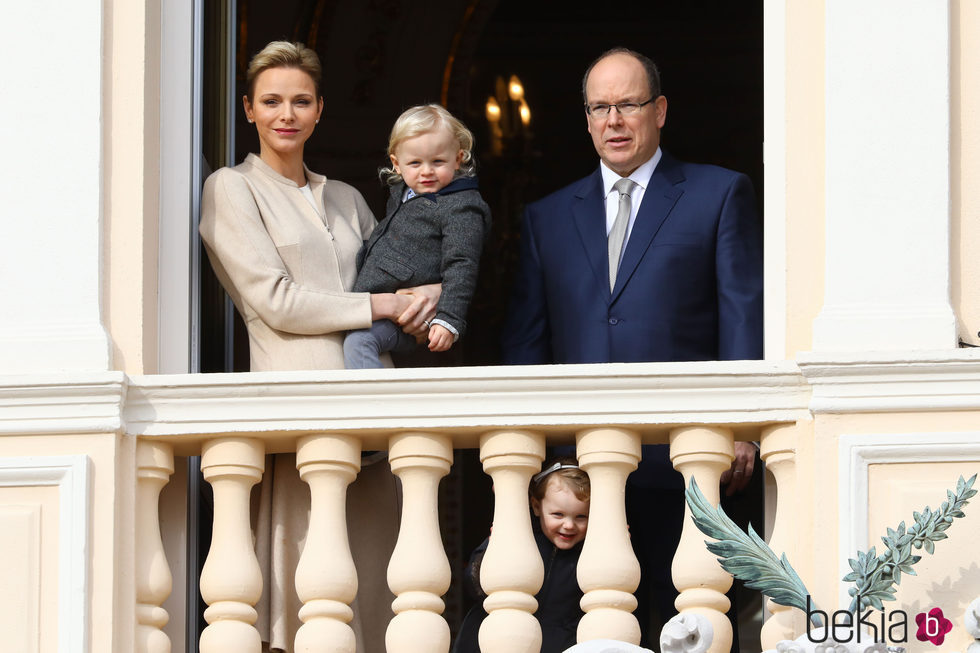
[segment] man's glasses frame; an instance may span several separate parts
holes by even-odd
[[[651,103],[660,96],[650,98],[644,102],[624,102],[613,104],[586,104],[585,107],[586,112],[590,117],[598,119],[606,119],[610,114],[614,107],[620,115],[624,116],[633,114],[637,112],[644,106]]]

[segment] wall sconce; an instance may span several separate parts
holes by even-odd
[[[526,101],[522,98],[520,101],[519,109],[519,113],[521,121],[524,126],[528,126],[530,124],[531,116],[531,112],[529,107]]]
[[[506,143],[508,148],[521,147],[529,133],[528,127],[531,120],[531,110],[525,98],[525,90],[521,81],[517,75],[511,75],[505,85],[503,78],[498,76],[495,85],[495,94],[488,97],[485,106],[485,114],[490,126],[491,140],[491,152],[495,155],[502,155]]]
[[[495,97],[490,96],[486,102],[485,111],[487,120],[491,123],[499,123],[501,116],[501,108]]]
[[[524,99],[524,89],[520,80],[516,75],[512,75],[509,80],[508,85],[508,93],[511,100],[516,102]]]

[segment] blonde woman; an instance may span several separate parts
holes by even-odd
[[[272,42],[252,59],[247,74],[248,91],[243,100],[245,116],[257,129],[261,149],[236,167],[217,170],[204,185],[200,231],[214,270],[245,321],[249,337],[251,371],[343,368],[343,337],[347,330],[369,327],[376,318],[396,321],[418,338],[426,334],[425,321],[433,319],[440,286],[407,289],[404,294],[351,292],[356,276],[355,258],[363,242],[369,238],[376,222],[361,194],[349,185],[312,172],[303,163],[304,146],[318,124],[324,101],[320,93],[320,63],[315,52],[298,43]],[[294,454],[268,457],[257,516],[256,547],[263,569],[263,595],[258,606],[260,634],[272,650],[292,650],[301,604],[295,590],[294,574],[308,526],[309,488],[298,478]],[[354,609],[359,651],[383,651],[383,634],[391,612],[384,571],[397,535],[397,488],[387,465],[366,465],[349,491],[350,534],[360,586]]]

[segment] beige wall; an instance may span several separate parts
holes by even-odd
[[[4,561],[16,560],[18,564],[6,565],[2,573],[4,590],[0,597],[0,630],[4,635],[4,646],[17,651],[56,651],[58,634],[57,622],[43,616],[57,610],[58,576],[57,572],[58,538],[58,489],[54,487],[22,487],[0,487],[0,555]]]
[[[132,523],[135,469],[131,448],[134,440],[114,434],[99,435],[3,436],[3,457],[8,462],[19,457],[34,457],[33,464],[43,465],[48,456],[88,456],[90,482],[87,601],[91,652],[131,650],[133,639],[135,592],[134,580],[131,576],[135,535]],[[58,487],[34,485],[28,482],[24,486],[0,488],[0,516],[10,518],[12,505],[40,505],[41,520],[38,539],[6,535],[0,538],[0,560],[24,560],[25,551],[36,557],[41,576],[36,614],[38,618],[38,653],[52,653],[58,650],[58,583],[64,572],[59,565],[59,550],[67,545],[80,546],[58,530],[58,520],[63,516]],[[0,615],[21,615],[26,607],[23,595],[18,592],[5,591],[0,594]]]
[[[951,81],[951,139],[952,281],[952,303],[958,318],[958,331],[961,339],[972,344],[980,344],[980,291],[980,256],[976,256],[980,248],[980,4],[971,0],[953,0],[951,4],[953,23],[951,43],[952,76]]]
[[[803,436],[798,451],[800,500],[812,509],[812,523],[799,523],[799,545],[803,546],[800,563],[793,562],[822,610],[846,609],[839,599],[842,583],[840,542],[849,535],[841,530],[841,513],[839,507],[841,435],[871,435],[898,446],[908,437],[923,434],[956,433],[979,434],[980,415],[976,412],[936,412],[842,415],[818,415],[814,422],[812,442]],[[971,640],[963,627],[963,612],[967,604],[980,595],[980,572],[976,560],[976,544],[980,531],[980,504],[975,497],[965,509],[966,518],[955,521],[949,531],[949,539],[938,543],[933,557],[918,551],[924,557],[915,567],[917,577],[903,577],[896,602],[885,603],[886,609],[903,609],[910,613],[910,620],[925,606],[939,606],[955,625],[942,648],[926,647],[916,641],[913,621],[906,646],[909,653],[929,650],[939,653],[965,650]],[[869,463],[867,477],[868,506],[866,515],[860,514],[855,518],[868,523],[868,538],[863,550],[875,545],[879,555],[884,551],[880,538],[904,520],[908,527],[913,521],[913,513],[929,506],[935,510],[946,498],[946,489],[954,489],[959,474],[967,478],[980,471],[980,461],[950,462],[915,461],[914,454],[909,453],[909,461],[884,464]],[[847,557],[856,557],[856,551],[851,551]]]
[[[157,297],[159,186],[159,141],[160,7],[157,1],[135,2],[123,0],[104,0],[104,181],[105,187],[104,226],[104,299],[106,327],[113,343],[113,369],[130,373],[155,373],[157,369]]]
[[[824,130],[824,1],[786,3],[787,127],[786,180],[787,228],[787,273],[786,358],[794,358],[796,352],[811,350],[813,323],[823,303],[825,181]],[[951,5],[951,248],[951,302],[957,315],[959,336],[968,343],[980,344],[980,292],[980,258],[975,255],[980,248],[980,78],[980,3],[963,0],[952,0]],[[910,80],[910,92],[914,92],[914,80]]]
[[[887,604],[888,609],[905,609],[910,623],[909,641],[914,641],[915,631],[914,615],[938,607],[955,626],[939,650],[930,644],[917,644],[923,650],[946,652],[964,651],[974,641],[963,628],[962,617],[967,606],[980,595],[980,567],[977,562],[977,537],[980,533],[980,506],[974,498],[965,508],[966,517],[955,520],[947,532],[949,539],[937,542],[933,556],[921,551],[913,551],[923,557],[914,567],[916,576],[903,576],[895,601]],[[968,478],[980,471],[978,462],[945,462],[871,465],[869,469],[870,485],[873,491],[869,495],[869,534],[879,556],[885,548],[879,537],[886,535],[888,528],[896,529],[903,520],[907,527],[914,523],[913,510],[920,511],[927,506],[936,511],[946,498],[946,489],[955,490],[957,477]]]
[[[823,304],[824,236],[824,11],[824,2],[820,0],[811,2],[787,2],[786,7],[786,117],[786,243],[787,253],[786,316],[786,358],[794,359],[796,352],[812,349],[813,323]]]

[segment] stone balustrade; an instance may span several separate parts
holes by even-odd
[[[566,369],[443,370],[413,377],[404,370],[369,373],[226,375],[141,379],[132,395],[126,428],[139,438],[137,511],[141,534],[136,597],[140,651],[168,652],[163,607],[170,581],[162,556],[156,503],[177,455],[202,455],[202,473],[214,490],[213,537],[199,588],[208,605],[200,647],[203,653],[260,652],[254,607],[263,587],[249,529],[249,492],[263,476],[264,453],[295,451],[300,476],[309,486],[312,505],[309,532],[296,575],[302,625],[296,637],[295,651],[355,653],[351,604],[357,590],[356,572],[346,534],[345,490],[359,472],[361,450],[384,449],[403,490],[401,530],[388,566],[388,584],[395,597],[386,637],[388,653],[448,653],[451,638],[442,602],[452,576],[438,525],[438,486],[453,464],[453,449],[476,448],[494,487],[494,528],[480,573],[488,615],[479,633],[483,653],[536,653],[542,637],[533,614],[544,571],[532,536],[527,491],[530,477],[540,469],[547,445],[576,443],[580,462],[593,481],[590,526],[578,570],[585,614],[578,627],[578,640],[609,639],[638,643],[640,630],[633,613],[640,570],[629,543],[624,504],[626,478],[639,462],[641,443],[669,444],[673,463],[687,481],[695,478],[710,502],[719,501],[718,480],[733,458],[733,440],[761,440],[762,453],[779,485],[775,532],[787,549],[790,543],[796,421],[806,416],[806,400],[795,375],[771,364],[753,363],[622,366],[623,374],[595,376],[594,366],[570,366]],[[680,611],[703,615],[714,627],[711,653],[728,651],[732,635],[726,616],[730,579],[702,544],[703,537],[688,520],[672,565]],[[789,624],[777,605],[763,641],[783,639]]]

